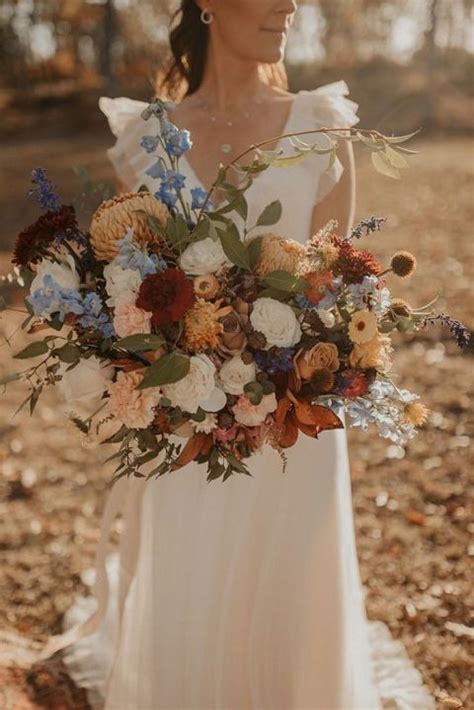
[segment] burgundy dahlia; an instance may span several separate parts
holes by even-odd
[[[76,214],[72,206],[62,205],[58,210],[46,212],[39,217],[37,221],[25,229],[18,235],[13,251],[12,264],[26,267],[37,262],[48,254],[49,250],[53,247],[56,237],[78,229]]]
[[[181,269],[169,268],[160,273],[148,275],[141,284],[136,303],[139,308],[152,312],[152,323],[156,328],[179,321],[194,304],[196,299],[192,281],[189,280]]]

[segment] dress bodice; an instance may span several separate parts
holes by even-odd
[[[329,156],[314,153],[294,165],[283,169],[272,167],[257,175],[246,194],[249,207],[248,224],[253,226],[263,208],[272,201],[280,199],[283,209],[282,217],[273,229],[280,234],[304,242],[310,235],[312,208],[325,197],[340,178],[343,171],[342,163],[337,159],[329,166]],[[112,131],[117,139],[115,145],[108,150],[108,155],[121,182],[130,190],[135,190],[144,184],[154,193],[160,182],[145,173],[156,160],[156,156],[147,154],[139,145],[143,136],[156,132],[158,120],[154,117],[146,121],[140,116],[147,103],[123,97],[114,99],[102,97],[99,104],[101,109],[107,117]],[[285,133],[322,128],[354,126],[359,120],[356,114],[358,105],[347,98],[348,88],[344,80],[311,90],[301,90],[296,94],[285,129]],[[191,201],[190,188],[203,187],[188,160],[183,156],[180,161],[180,171],[186,178],[184,194]],[[302,137],[307,142],[327,146],[328,137],[319,134]],[[290,155],[291,147],[288,139],[283,139],[278,146]],[[234,212],[232,218],[240,227],[240,217]],[[254,229],[254,234],[269,230],[267,228]]]

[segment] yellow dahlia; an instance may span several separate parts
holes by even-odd
[[[392,346],[391,339],[388,335],[377,333],[372,339],[366,342],[355,344],[353,349],[349,357],[349,365],[353,368],[360,368],[364,369],[375,368],[382,372],[388,372],[392,365],[390,356],[393,350]]]
[[[165,226],[169,215],[168,209],[157,199],[147,192],[128,193],[117,196],[110,200],[104,201],[94,213],[90,230],[90,239],[93,250],[97,259],[104,261],[111,261],[118,253],[116,242],[124,237],[128,230],[133,229],[133,240],[142,245],[146,243],[159,241],[158,237],[148,226],[146,217],[137,212],[143,211],[152,216],[163,226]]]
[[[404,419],[405,423],[410,424],[417,427],[422,425],[427,419],[430,411],[426,406],[421,403],[417,402],[411,402],[406,405],[404,412]]]
[[[372,339],[377,333],[377,320],[375,315],[369,311],[356,311],[352,316],[349,326],[349,336],[352,342],[357,344],[364,343]]]
[[[263,276],[274,271],[282,270],[291,273],[297,273],[300,261],[305,257],[305,247],[294,240],[288,239],[275,234],[270,233],[263,235],[260,254],[255,272],[260,276]]]
[[[184,327],[185,349],[190,352],[198,352],[210,349],[216,349],[220,344],[220,336],[223,332],[224,328],[219,319],[226,315],[231,308],[229,307],[220,308],[221,301],[214,303],[209,302],[199,298],[194,305],[186,314],[184,318]]]

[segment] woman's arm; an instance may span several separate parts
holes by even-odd
[[[347,236],[353,224],[355,205],[355,174],[354,159],[352,143],[345,140],[340,140],[338,150],[338,156],[344,169],[340,179],[324,199],[315,205],[312,213],[311,234],[315,234],[331,220],[337,219],[339,227],[338,232],[343,236]]]

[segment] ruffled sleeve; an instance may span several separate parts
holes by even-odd
[[[115,145],[106,152],[113,166],[118,178],[126,188],[133,191],[138,189],[145,180],[143,178],[144,174],[154,161],[141,147],[140,143],[144,135],[156,132],[151,123],[157,120],[152,117],[148,122],[143,119],[141,115],[148,104],[144,102],[124,97],[117,98],[101,97],[99,101],[99,108],[107,117],[111,131],[116,138]]]
[[[307,102],[305,114],[305,122],[309,123],[308,116],[315,127],[326,128],[349,128],[360,122],[357,114],[358,104],[348,98],[349,90],[345,81],[339,81],[311,90],[303,90],[303,99]],[[333,164],[322,171],[317,187],[314,203],[321,202],[330,192],[340,179],[344,168],[337,157]],[[321,145],[327,144],[328,139],[321,135]],[[328,161],[328,156],[323,156],[324,161]]]

